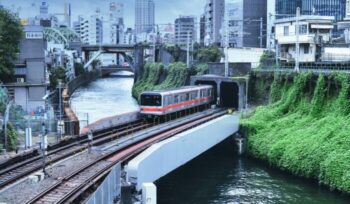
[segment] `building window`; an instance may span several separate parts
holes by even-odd
[[[289,34],[289,26],[284,26],[284,36],[288,36]]]
[[[307,25],[299,25],[299,34],[307,34]]]
[[[305,45],[304,48],[304,54],[309,54],[309,45]]]

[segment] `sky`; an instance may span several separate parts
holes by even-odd
[[[174,23],[175,18],[176,18],[180,15],[193,15],[199,17],[204,11],[206,0],[154,0],[155,6],[156,23],[161,24]],[[134,10],[135,0],[66,0],[67,3],[71,3],[72,9],[72,22],[77,20],[78,15],[87,15],[94,14],[96,9],[100,7],[102,15],[103,13],[107,14],[109,2],[124,3],[124,21],[127,27],[134,27],[135,12]],[[23,18],[33,17],[39,14],[39,6],[43,0],[0,0],[0,4],[4,5],[7,8],[11,9],[15,9],[20,8],[20,17]],[[64,4],[65,0],[46,0],[49,5],[49,13],[63,13],[64,9]]]

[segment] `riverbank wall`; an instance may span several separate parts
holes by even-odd
[[[64,132],[66,135],[77,136],[80,134],[80,122],[78,118],[70,106],[70,98],[76,89],[101,77],[101,73],[100,70],[93,70],[93,71],[82,74],[66,84],[65,88],[62,90],[62,94],[63,108],[65,120],[64,121]]]
[[[305,73],[298,74],[276,73],[266,73],[252,72],[249,93],[250,104],[258,107],[248,116],[244,116],[240,125],[248,131],[248,151],[253,157],[267,161],[272,165],[298,176],[317,180],[321,184],[340,191],[350,193],[350,126],[348,122],[350,117],[350,89],[349,76],[345,74],[332,74],[328,75]]]

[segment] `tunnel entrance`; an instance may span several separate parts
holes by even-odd
[[[220,95],[221,105],[222,107],[233,108],[237,110],[239,110],[239,87],[237,83],[233,82],[222,82],[220,88]]]
[[[196,80],[195,85],[212,85],[213,87],[214,95],[213,93],[214,97],[214,102],[213,100],[212,104],[216,104],[217,102],[217,96],[218,98],[217,89],[217,83],[214,81],[207,81],[201,80],[203,81],[197,81]]]

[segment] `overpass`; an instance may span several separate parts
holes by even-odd
[[[138,133],[137,132],[131,135],[132,140],[136,141],[139,134],[143,139],[154,132],[159,132],[152,138],[156,140],[145,147],[137,144],[131,156],[117,164],[111,172],[101,184],[99,188],[90,197],[86,203],[90,204],[105,203],[116,198],[122,203],[133,203],[133,201],[140,201],[139,195],[142,195],[142,203],[156,204],[156,186],[152,183],[185,164],[239,131],[239,113],[228,113],[222,109],[211,109],[190,115],[146,129]],[[107,124],[116,123],[120,124],[138,119],[137,112],[99,121],[87,128],[105,128]],[[100,151],[106,152],[108,150],[122,147],[125,141],[131,142],[128,139],[122,139],[105,146]],[[89,131],[85,128],[84,132]]]
[[[137,45],[115,44],[103,44],[101,45],[86,45],[82,46],[82,50],[85,60],[84,68],[86,69],[97,59],[102,55],[107,53],[108,54],[116,54],[117,58],[117,63],[119,62],[119,58],[121,55],[130,66],[131,69],[126,70],[128,71],[132,69],[134,73],[136,78],[141,74],[142,74],[144,59],[144,49],[147,47],[143,45]],[[117,64],[118,67],[115,69],[120,69],[124,68]]]
[[[113,73],[121,71],[126,71],[134,73],[134,71],[131,66],[114,65],[110,65],[108,66],[104,66],[100,67],[102,77],[103,76],[105,76],[110,74]]]

